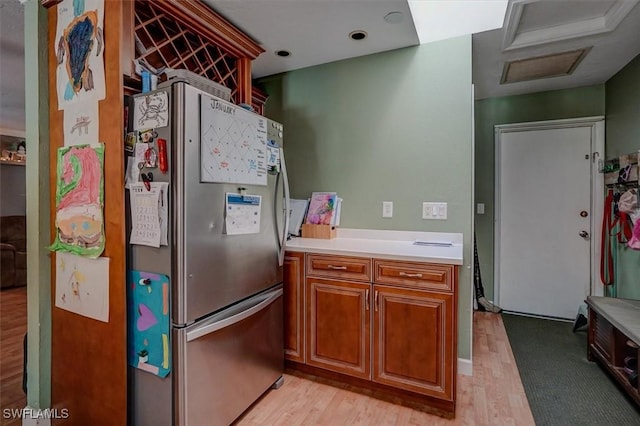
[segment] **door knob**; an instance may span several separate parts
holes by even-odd
[[[588,232],[583,230],[582,232],[581,230],[579,234],[582,238],[589,239],[589,234]]]

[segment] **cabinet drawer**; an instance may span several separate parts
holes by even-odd
[[[330,255],[307,254],[306,271],[308,276],[320,276],[336,278],[341,278],[364,281],[371,281],[371,260],[367,258],[350,257]]]
[[[442,291],[454,291],[455,275],[455,265],[428,264],[419,262],[409,262],[393,261],[374,259],[374,282],[382,284],[392,284],[424,289],[430,289]]]

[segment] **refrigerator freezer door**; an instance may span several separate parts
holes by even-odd
[[[197,426],[206,424],[219,425],[229,424],[239,416],[273,384],[281,377],[284,365],[283,357],[282,298],[282,286],[256,296],[217,314],[206,320],[183,329],[175,329],[174,338],[178,347],[178,358],[175,363],[177,370],[175,394],[175,425]]]

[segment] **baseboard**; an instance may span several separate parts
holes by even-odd
[[[67,409],[36,409],[28,406],[21,410],[22,426],[51,426],[51,419],[65,419],[69,418],[69,413]]]
[[[466,375],[468,376],[472,376],[473,374],[473,365],[472,360],[458,358],[458,364],[457,366],[458,370],[458,374]]]
[[[567,318],[551,316],[547,316],[535,314],[525,313],[515,311],[503,310],[504,313],[512,315],[534,318],[564,322],[573,322],[576,320],[573,318]]]

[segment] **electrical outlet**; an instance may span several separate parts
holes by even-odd
[[[422,219],[430,219],[447,220],[447,203],[423,202],[422,207]]]
[[[432,214],[433,208],[432,203],[424,202],[422,204],[422,218],[425,219],[432,219]]]
[[[478,203],[477,206],[477,214],[485,214],[485,204],[483,203]]]
[[[393,215],[393,202],[391,201],[385,201],[381,204],[383,204],[382,215],[383,218],[391,218]]]

